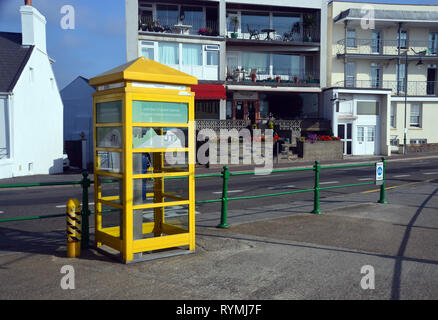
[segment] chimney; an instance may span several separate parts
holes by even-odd
[[[32,0],[25,0],[25,5],[20,8],[22,27],[22,45],[27,46],[33,45],[37,48],[46,53],[46,19],[36,8],[32,7]]]

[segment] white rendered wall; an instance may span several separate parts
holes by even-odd
[[[59,92],[48,56],[35,48],[29,60],[15,87],[9,103],[11,130],[11,158],[0,166],[0,178],[38,174],[51,174],[63,172],[63,107]],[[29,69],[33,67],[33,73]]]

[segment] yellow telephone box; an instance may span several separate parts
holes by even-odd
[[[103,249],[102,244],[118,251],[124,263],[147,260],[162,255],[169,255],[194,252],[195,246],[195,189],[194,174],[195,152],[194,95],[190,87],[197,84],[196,78],[151,60],[142,57],[120,66],[90,80],[90,85],[97,87],[93,96],[94,143],[95,219],[95,246]]]

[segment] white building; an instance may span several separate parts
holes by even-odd
[[[27,5],[21,7],[22,33],[16,33],[0,32],[0,178],[39,174],[50,174],[62,172],[63,168],[63,106],[51,64],[53,63],[47,53],[46,46],[45,17],[27,1]]]

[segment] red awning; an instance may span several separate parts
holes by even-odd
[[[195,92],[195,100],[215,100],[226,99],[226,91],[224,86],[223,85],[215,84],[198,84],[200,85],[195,85],[191,87],[192,91]]]

